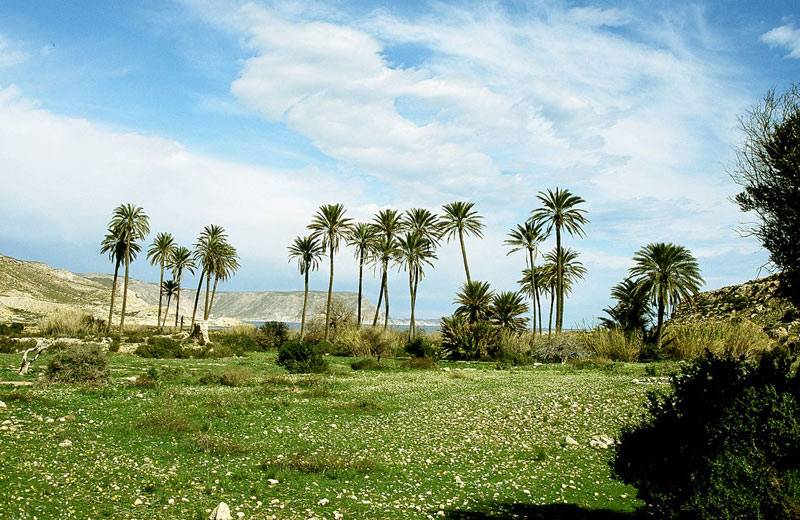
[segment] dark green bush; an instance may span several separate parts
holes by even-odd
[[[198,379],[198,384],[209,385],[219,385],[233,387],[237,387],[246,385],[251,381],[252,375],[250,372],[244,369],[234,368],[230,368],[219,372],[210,372],[203,375]]]
[[[45,374],[48,381],[62,383],[77,383],[104,384],[110,382],[110,371],[106,356],[97,345],[75,345],[60,350],[51,357],[46,368]]]
[[[441,323],[442,344],[441,348],[446,357],[453,360],[476,360],[493,358],[497,350],[499,338],[499,328],[485,321],[469,322],[465,317],[458,315],[442,318]]]
[[[0,336],[18,336],[22,334],[24,327],[23,323],[19,323],[13,322],[15,323],[4,324],[6,323],[0,323]]]
[[[612,466],[615,476],[638,489],[638,496],[646,502],[653,515],[662,518],[754,518],[787,519],[800,517],[800,376],[791,369],[792,359],[783,350],[764,354],[759,364],[751,364],[740,358],[718,358],[708,353],[672,378],[672,392],[666,395],[654,394],[649,395],[648,414],[642,424],[624,429]]]
[[[4,353],[6,354],[19,352],[26,349],[31,348],[36,346],[36,341],[32,339],[19,341],[9,338],[0,338],[0,353]]]
[[[277,364],[283,367],[291,373],[320,373],[327,371],[327,363],[320,353],[316,346],[298,341],[290,341],[281,346],[277,358]]]
[[[351,368],[354,370],[382,370],[390,368],[373,358],[366,358],[364,359],[358,360],[351,363]]]
[[[182,358],[187,358],[191,357],[190,352],[184,348],[180,341],[164,336],[153,336],[148,338],[146,343],[140,344],[137,348],[134,353],[139,356],[145,358],[169,359]]]
[[[288,341],[289,333],[288,327],[285,323],[276,321],[270,321],[263,324],[258,330],[256,338],[261,350],[273,350],[279,348]]]
[[[224,347],[228,350],[239,355],[244,352],[249,352],[263,350],[260,344],[253,333],[235,332],[226,331],[221,333],[215,334],[211,336],[212,344],[216,347]]]
[[[418,358],[427,358],[437,360],[442,356],[441,347],[425,336],[419,336],[405,344],[405,350],[411,357]]]
[[[436,360],[431,358],[421,357],[413,357],[402,364],[404,368],[418,369],[430,369],[438,367]]]

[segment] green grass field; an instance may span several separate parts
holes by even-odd
[[[0,501],[6,517],[18,519],[73,518],[207,518],[214,505],[223,500],[242,518],[475,518],[519,512],[553,518],[553,510],[613,519],[637,507],[635,490],[611,479],[608,463],[612,450],[589,448],[588,439],[595,434],[616,435],[622,424],[636,420],[648,389],[663,388],[663,380],[645,377],[645,365],[617,364],[602,368],[577,369],[559,365],[496,370],[493,364],[444,363],[439,370],[411,370],[398,367],[389,370],[351,371],[350,359],[332,358],[331,375],[288,375],[274,364],[273,354],[254,354],[231,360],[150,360],[124,354],[110,354],[114,385],[100,388],[41,384],[22,388],[0,387],[0,398],[8,407],[0,412]],[[15,373],[18,355],[0,355],[0,380],[20,379]],[[136,385],[125,378],[143,374],[155,366],[156,383]],[[217,381],[226,372],[225,382],[240,386],[225,386]],[[578,442],[578,446],[565,443],[567,434]],[[35,365],[42,371],[46,357]]]

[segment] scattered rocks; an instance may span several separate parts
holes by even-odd
[[[610,448],[616,444],[616,441],[612,437],[605,435],[593,435],[589,441],[589,445],[594,448],[601,449],[606,449]]]
[[[139,506],[143,504],[143,500],[142,502],[141,498],[137,498],[134,502],[133,505],[135,506]]]
[[[72,446],[73,444],[71,440],[67,439],[66,439],[62,441],[57,445],[61,448],[68,448]]]
[[[208,520],[232,520],[231,512],[228,505],[224,502],[220,502],[217,506],[211,513]]]
[[[579,444],[574,438],[568,435],[564,438],[564,443],[568,446],[578,446]]]

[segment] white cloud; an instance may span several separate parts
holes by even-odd
[[[784,25],[776,27],[767,32],[760,37],[761,41],[774,48],[780,48],[789,52],[785,57],[800,59],[800,29],[795,28],[793,24],[789,23]]]
[[[7,39],[4,35],[0,34],[0,69],[14,66],[23,63],[29,59],[29,55],[23,50]]]

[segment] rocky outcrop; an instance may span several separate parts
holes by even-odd
[[[670,321],[678,324],[714,320],[724,320],[740,318],[749,320],[761,326],[770,336],[781,341],[788,340],[795,341],[800,333],[800,309],[782,293],[779,275],[773,276],[752,280],[739,285],[730,286],[711,291],[703,292],[679,305]]]

